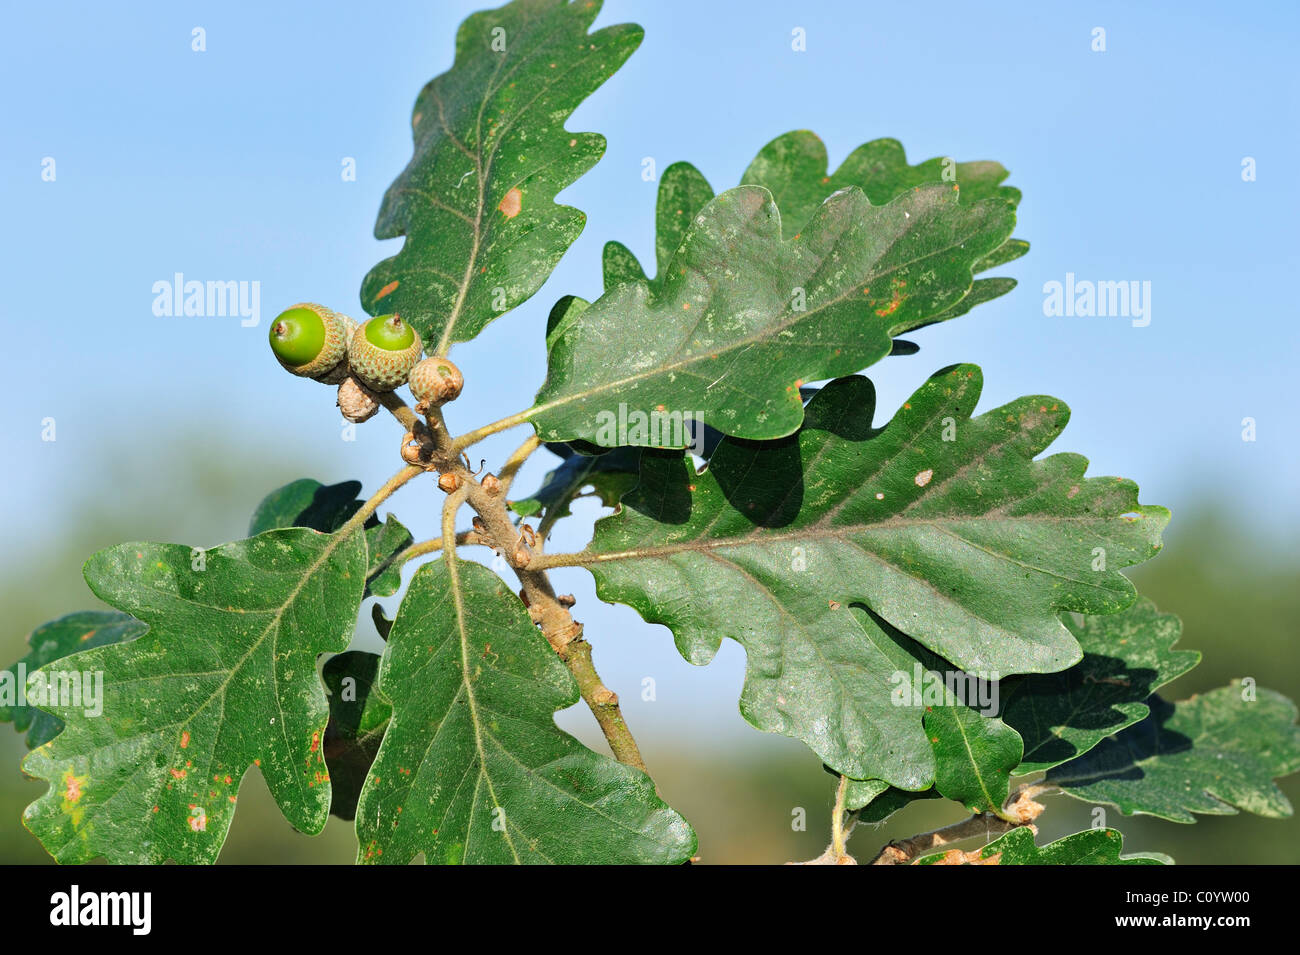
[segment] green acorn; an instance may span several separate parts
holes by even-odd
[[[460,395],[464,382],[463,375],[454,363],[442,356],[431,356],[423,359],[414,366],[409,375],[409,382],[413,396],[427,407],[437,407],[454,400]]]
[[[269,341],[274,354],[281,364],[294,375],[313,378],[322,378],[337,370],[345,356],[354,323],[345,316],[321,305],[310,303],[299,303],[280,313],[270,326]]]
[[[411,371],[419,359],[422,351],[422,342],[416,330],[394,314],[375,317],[360,325],[352,335],[348,348],[348,360],[352,373],[368,387],[377,392],[390,391],[406,382]]]

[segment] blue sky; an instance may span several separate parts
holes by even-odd
[[[1030,255],[1000,270],[1022,283],[1010,296],[912,336],[922,351],[873,368],[884,416],[940,366],[968,360],[985,368],[983,411],[1025,393],[1062,397],[1075,416],[1054,448],[1090,457],[1093,473],[1133,477],[1145,502],[1172,506],[1177,521],[1213,500],[1260,534],[1290,542],[1300,510],[1293,376],[1297,352],[1295,211],[1300,208],[1294,46],[1300,7],[1292,3],[1007,3],[988,9],[952,3],[607,2],[598,26],[632,19],[647,28],[643,47],[567,124],[608,137],[606,158],[560,198],[586,211],[589,225],[540,294],[454,353],[470,382],[450,421],[459,430],[525,408],[545,372],[541,342],[547,308],[562,293],[598,294],[600,246],[615,237],[650,261],[655,184],[641,179],[642,159],[693,161],[718,190],[734,184],[757,149],[780,132],[809,127],[825,139],[833,167],[864,140],[898,137],[914,162],[938,155],[1002,161],[1024,194],[1016,234],[1032,242]],[[422,2],[369,3],[4,4],[0,34],[0,200],[5,280],[0,306],[10,364],[0,432],[11,462],[5,522],[18,542],[59,533],[58,490],[90,480],[87,456],[104,452],[155,460],[179,432],[205,426],[310,462],[320,480],[362,479],[371,489],[393,470],[397,433],[378,418],[345,444],[329,393],[279,372],[265,347],[266,323],[281,307],[306,298],[359,314],[358,287],[368,269],[398,246],[371,238],[381,193],[410,157],[409,112],[421,84],[450,65],[455,26],[480,3]],[[236,318],[159,318],[152,313],[153,284],[179,272],[192,279],[260,282],[262,324],[245,329]],[[1151,324],[1136,329],[1126,317],[1045,317],[1042,286],[1066,278],[1151,282]],[[661,630],[643,654],[609,648],[609,679],[634,683],[656,666],[697,688]],[[596,606],[585,576],[561,585],[587,596],[589,626],[645,629],[630,610]],[[393,507],[418,532],[434,532],[436,494],[417,488]],[[728,647],[715,678],[739,686],[740,650]],[[524,436],[520,431],[482,446],[497,461]],[[538,454],[519,486],[536,481],[549,464]],[[356,182],[341,181],[342,158],[356,158]],[[41,442],[44,418],[56,419],[58,441]],[[1256,419],[1257,441],[1241,441],[1244,417]],[[1091,50],[1093,28],[1106,29],[1106,52]],[[206,52],[191,50],[192,28],[206,31]],[[1257,181],[1242,181],[1243,158],[1256,160]],[[791,50],[793,28],[806,31],[806,52]],[[184,487],[158,506],[186,507]],[[251,500],[271,487],[250,473]],[[56,180],[42,181],[44,158],[55,159]],[[551,548],[584,543],[579,528]]]

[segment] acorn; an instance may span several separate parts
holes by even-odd
[[[462,373],[453,362],[442,356],[431,356],[421,360],[410,371],[409,382],[412,393],[419,403],[428,408],[438,407],[457,398],[462,391],[464,380]]]
[[[355,323],[346,316],[315,303],[299,303],[280,313],[270,325],[269,340],[272,350],[280,364],[294,375],[318,379],[334,375],[343,363]]]
[[[377,392],[388,392],[406,382],[422,351],[422,344],[418,331],[394,314],[374,317],[357,327],[348,346],[348,359],[351,372],[368,387]]]

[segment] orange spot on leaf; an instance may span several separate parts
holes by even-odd
[[[397,289],[400,283],[400,280],[394,280],[383,287],[376,295],[376,301],[382,299]]]
[[[510,190],[503,198],[498,207],[508,220],[518,215],[522,207],[522,194],[519,188],[515,187]]]
[[[83,780],[77,777],[69,771],[65,776],[65,780],[66,786],[64,798],[70,803],[74,803],[78,801],[82,794],[82,784]]]

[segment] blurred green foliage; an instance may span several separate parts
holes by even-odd
[[[0,590],[7,622],[0,649],[6,663],[21,656],[28,631],[61,613],[98,606],[79,577],[82,561],[96,550],[132,538],[207,544],[242,536],[249,515],[265,491],[307,473],[335,481],[328,468],[285,462],[267,449],[244,448],[239,454],[177,455],[170,464],[153,462],[129,471],[101,473],[93,487],[63,501],[64,521],[48,535],[4,556]],[[1162,555],[1132,572],[1134,582],[1164,610],[1178,613],[1185,623],[1180,647],[1202,650],[1205,662],[1164,691],[1175,700],[1243,676],[1300,699],[1300,660],[1294,635],[1300,614],[1300,557],[1289,543],[1273,541],[1222,510],[1208,492],[1177,512]],[[698,733],[670,716],[663,724],[634,727],[664,797],[696,826],[703,863],[770,863],[813,858],[827,846],[834,781],[807,749],[795,741],[742,728],[713,735]],[[1300,818],[1269,820],[1251,816],[1203,817],[1193,826],[1146,818],[1125,818],[1108,806],[1105,822],[1126,832],[1126,851],[1164,851],[1183,863],[1300,863]],[[240,809],[221,859],[223,863],[351,863],[356,848],[351,824],[332,819],[321,837],[297,834],[282,820],[257,772],[251,771],[240,793]],[[0,863],[50,862],[40,844],[20,824],[22,808],[39,795],[42,784],[23,778],[17,766],[25,750],[21,736],[0,725]],[[889,839],[908,836],[964,817],[957,805],[936,799],[911,805],[880,827],[858,826],[849,850],[865,862]],[[1063,796],[1049,797],[1040,824],[1042,842],[1091,825],[1093,807]],[[1293,803],[1300,798],[1300,779],[1292,777],[1281,785]],[[589,745],[601,745],[594,733],[582,733]]]

